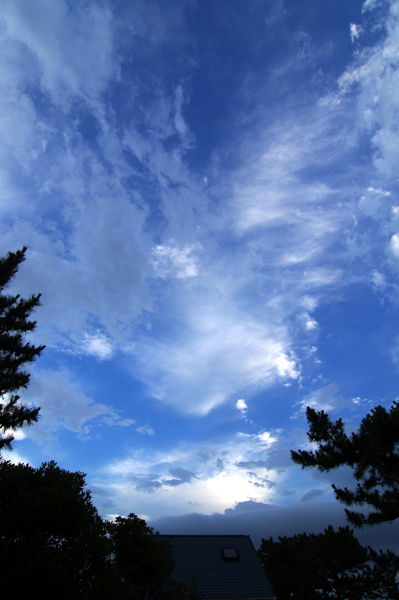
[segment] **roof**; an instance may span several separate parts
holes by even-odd
[[[161,537],[168,537],[172,544],[171,552],[176,561],[176,565],[172,575],[173,579],[182,583],[188,584],[195,578],[201,596],[208,599],[268,599],[277,598],[249,536],[241,535],[169,535]],[[221,548],[235,548],[239,558],[234,558],[234,552],[228,551],[225,559]]]

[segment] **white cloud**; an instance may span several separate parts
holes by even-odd
[[[177,85],[175,92],[175,107],[174,124],[175,128],[179,134],[185,148],[189,148],[193,144],[194,140],[189,128],[183,117],[182,110],[183,105],[186,101],[182,85]]]
[[[327,116],[322,110],[316,110],[310,120],[305,108],[302,114],[286,114],[273,124],[265,123],[264,128],[251,143],[246,141],[241,150],[243,157],[242,167],[234,173],[232,182],[233,196],[230,209],[234,220],[232,224],[240,233],[250,228],[266,227],[274,242],[275,237],[274,230],[284,226],[291,236],[284,236],[284,240],[287,245],[281,255],[292,261],[291,257],[299,254],[308,258],[324,246],[322,237],[339,229],[345,216],[345,208],[343,204],[340,211],[335,211],[331,202],[338,190],[329,186],[328,182],[303,177],[302,172],[313,154],[317,153],[320,164],[334,159],[334,154],[339,151],[335,146],[338,140],[329,130],[328,120],[333,120],[335,114],[331,110]],[[276,248],[281,252],[280,243]],[[307,237],[303,234],[306,229]]]
[[[305,397],[305,398],[294,405],[302,407],[290,418],[297,418],[306,411],[308,406],[318,411],[323,410],[327,412],[334,411],[347,405],[350,401],[345,400],[341,397],[337,395],[338,389],[335,384],[329,384],[328,386],[319,389]]]
[[[196,302],[192,303],[187,314],[188,307],[184,304],[184,316],[188,320],[179,327],[173,337],[169,335],[167,340],[163,341],[152,339],[148,336],[135,346],[134,351],[140,366],[140,370],[154,396],[167,404],[172,404],[184,412],[204,416],[216,406],[226,402],[239,388],[255,389],[271,385],[280,379],[296,379],[298,374],[295,358],[287,347],[287,339],[284,328],[270,327],[238,314],[228,314],[231,308],[223,305],[201,306],[198,295]],[[186,298],[182,299],[191,303],[190,296]]]
[[[337,205],[338,190],[317,178],[302,177],[314,153],[327,165],[331,155],[343,153],[339,136],[333,137],[324,111],[285,115],[272,126],[264,124],[252,143],[236,141],[240,167],[233,172],[226,168],[215,174],[225,187],[220,207],[208,210],[209,195],[219,196],[218,186],[200,184],[181,158],[193,142],[183,111],[188,95],[180,82],[167,95],[160,87],[148,103],[139,104],[120,135],[100,98],[109,81],[117,76],[114,48],[113,18],[110,10],[92,5],[67,12],[65,2],[55,6],[41,0],[42,21],[38,21],[36,7],[29,13],[23,0],[6,6],[12,36],[24,41],[38,61],[34,77],[41,77],[54,102],[59,102],[59,131],[42,134],[60,140],[48,165],[35,174],[45,198],[41,211],[47,229],[31,226],[28,217],[19,221],[18,235],[35,250],[24,284],[28,290],[33,280],[44,297],[43,313],[54,345],[69,348],[79,346],[77,332],[87,331],[81,348],[101,360],[110,359],[117,348],[128,348],[132,338],[139,367],[133,373],[146,381],[155,397],[186,412],[204,414],[235,396],[242,388],[254,390],[299,377],[300,365],[291,350],[295,335],[287,324],[306,296],[313,299],[317,292],[342,283],[340,269],[334,264],[319,264],[351,218],[351,207]],[[99,128],[97,139],[101,148],[97,153],[86,145],[69,119],[68,106],[59,100],[62,90],[88,101]],[[49,190],[62,191],[57,206],[60,220],[48,225],[47,204]],[[143,174],[155,189],[154,198],[138,192]],[[161,213],[153,239],[149,224],[153,214],[152,199]],[[259,293],[263,298],[266,313],[257,310],[250,296]],[[30,125],[36,121],[33,107],[25,109]],[[78,53],[88,55],[87,65],[78,64]],[[45,34],[45,24],[52,17],[55,28]],[[101,333],[97,334],[88,326],[93,318]],[[250,230],[253,236],[249,245],[244,238]],[[60,35],[59,47],[53,52],[58,31]],[[152,326],[151,333],[140,328],[141,324]],[[124,184],[130,177],[136,182],[131,187]],[[102,32],[105,46],[98,52]],[[149,283],[155,271],[160,280]],[[315,322],[309,317],[306,327],[311,328]],[[268,274],[263,276],[263,265],[268,265]],[[77,29],[81,18],[84,34]]]
[[[374,147],[374,164],[382,176],[389,182],[395,177],[397,165],[399,161],[399,136],[398,132],[399,118],[397,111],[391,109],[395,105],[399,90],[399,55],[398,51],[399,41],[399,17],[398,2],[392,1],[389,5],[390,17],[385,22],[384,27],[387,32],[385,39],[371,49],[367,49],[357,55],[353,64],[346,71],[340,79],[340,84],[343,91],[348,90],[355,84],[360,87],[360,92],[357,97],[357,118],[359,129],[364,130],[371,133]],[[376,6],[375,1],[363,4],[363,10]]]
[[[184,279],[198,276],[198,266],[196,257],[191,254],[202,249],[202,245],[198,243],[186,246],[180,249],[175,242],[169,245],[159,245],[154,248],[152,252],[154,257],[151,262],[157,275],[162,278],[173,276],[179,279]]]
[[[390,249],[395,258],[398,258],[399,256],[399,234],[393,234],[390,241]]]
[[[27,399],[36,405],[41,407],[41,420],[30,428],[25,430],[25,435],[38,441],[50,438],[52,433],[59,428],[65,428],[85,437],[90,435],[92,428],[103,423],[109,426],[128,426],[134,424],[135,420],[123,418],[114,408],[95,402],[87,395],[78,389],[78,385],[71,382],[70,374],[66,370],[57,372],[51,371],[41,372],[33,371],[28,390],[23,393],[23,400]]]
[[[16,284],[20,293],[28,294],[35,290],[42,292],[43,307],[38,311],[38,334],[45,336],[45,342],[72,348],[79,352],[84,350],[103,358],[111,357],[112,347],[129,336],[131,324],[146,310],[151,310],[152,302],[146,277],[153,273],[144,250],[148,242],[141,229],[145,220],[143,212],[125,198],[101,197],[92,202],[88,201],[74,210],[74,221],[69,226],[72,230],[71,238],[67,242],[67,248],[44,233],[35,230],[32,224],[21,220],[17,231],[8,230],[3,237],[4,251],[27,244],[30,249],[27,263],[21,267]],[[92,331],[93,314],[101,330],[101,336]],[[87,332],[87,337],[81,340],[82,330]],[[98,185],[107,185],[99,176]],[[64,231],[60,223],[60,232]]]
[[[369,187],[359,201],[359,208],[362,213],[375,219],[376,220],[381,220],[386,219],[389,212],[390,206],[388,203],[390,199],[391,193],[390,191]]]
[[[375,290],[378,290],[383,292],[387,287],[387,283],[385,278],[383,274],[376,270],[371,274],[371,278],[372,284]]]
[[[41,82],[44,89],[49,92],[54,102],[62,104],[69,101],[71,94],[79,96],[84,100],[95,101],[106,86],[110,78],[116,76],[115,67],[117,63],[113,61],[112,13],[106,5],[101,6],[94,3],[75,3],[71,6],[63,0],[54,3],[50,0],[39,0],[33,4],[27,0],[4,0],[2,15],[6,22],[9,36],[23,43],[37,59],[41,72]]]
[[[149,425],[145,425],[137,428],[136,429],[137,432],[142,434],[145,435],[154,436],[155,434],[155,430],[151,427]]]
[[[11,463],[15,465],[22,464],[30,464],[30,460],[26,458],[21,455],[18,451],[14,450],[10,451],[6,450],[2,450],[3,459],[4,459],[11,462]],[[15,435],[15,439],[17,439],[16,437]]]
[[[383,4],[383,0],[365,0],[365,1],[362,7],[362,13],[364,13],[372,10],[378,6]]]
[[[302,303],[305,308],[310,312],[315,310],[317,306],[318,302],[316,298],[311,296],[305,295],[302,299]]]
[[[318,322],[311,318],[308,318],[306,321],[306,330],[310,331],[316,329],[318,326]]]
[[[363,30],[361,26],[354,23],[351,23],[350,26],[350,33],[351,41],[353,44],[355,40],[358,39],[363,32]]]
[[[107,337],[99,332],[95,334],[91,335],[85,333],[84,339],[82,344],[84,352],[97,358],[101,360],[110,359],[114,353],[114,349],[113,345]]]
[[[277,438],[272,436],[269,432],[265,431],[257,435],[257,437],[260,441],[262,446],[269,448],[273,443],[277,441]]]
[[[245,414],[248,408],[248,407],[244,399],[238,399],[236,403],[236,407],[241,413]]]
[[[151,309],[151,301],[146,279],[150,271],[145,254],[146,236],[141,232],[145,221],[145,212],[141,210],[125,197],[116,198],[107,194],[80,207],[75,216],[74,253],[77,258],[78,273],[81,278],[81,289],[83,303],[88,304],[87,309],[96,314],[104,326],[111,330],[113,335],[118,335],[118,322],[127,324],[139,314],[143,308]],[[104,181],[104,185],[111,184]],[[92,240],[87,244],[88,239]]]
[[[264,502],[272,497],[275,482],[284,476],[267,467],[265,457],[277,438],[269,432],[264,431],[258,434],[239,435],[208,443],[201,454],[198,450],[198,444],[181,444],[172,450],[159,451],[134,449],[125,459],[110,463],[98,478],[96,485],[104,489],[111,489],[118,509],[121,514],[131,511],[131,498],[134,497],[135,512],[144,512],[153,519],[164,514],[182,514],[195,504],[196,509],[209,515],[217,510],[223,511],[239,502],[253,500]]]
[[[148,125],[148,136],[151,143],[146,143],[145,138],[137,135],[137,131],[132,138],[133,130],[125,140],[132,149],[136,148],[136,155],[142,161],[144,157],[148,152],[154,151],[154,144],[159,146],[160,142],[170,141],[171,138],[177,134],[179,137],[179,144],[173,144],[174,152],[174,156],[178,157],[194,144],[194,137],[189,128],[183,116],[183,107],[188,101],[187,95],[181,82],[173,89],[173,94],[168,96],[159,91],[152,103],[143,108],[144,117]],[[144,146],[140,151],[140,141]]]
[[[14,430],[12,429],[6,429],[0,428],[1,433],[2,437],[7,437],[8,435],[12,435],[15,441],[19,441],[24,439],[27,437],[26,436],[25,432],[21,429]]]

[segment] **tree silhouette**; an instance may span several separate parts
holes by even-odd
[[[0,544],[1,590],[4,597],[18,596],[23,597],[56,598],[60,600],[180,600],[200,600],[195,585],[189,586],[172,581],[171,576],[175,562],[170,553],[169,539],[160,536],[141,519],[132,513],[126,518],[118,517],[113,521],[103,520],[92,502],[91,494],[86,485],[85,473],[71,472],[61,468],[53,461],[43,463],[38,469],[22,463],[16,465],[4,460],[0,462]]]
[[[12,449],[13,431],[37,421],[40,408],[31,407],[20,402],[20,397],[17,392],[21,389],[26,389],[29,383],[30,375],[23,367],[27,364],[32,363],[41,353],[46,346],[36,346],[25,340],[27,333],[35,330],[36,322],[28,320],[32,311],[40,305],[40,294],[32,295],[26,300],[17,295],[13,296],[5,294],[4,291],[16,274],[21,264],[25,260],[26,246],[14,253],[9,252],[6,257],[0,258],[0,453],[3,448]]]
[[[356,538],[349,526],[339,528],[336,532],[331,525],[321,534],[304,533],[290,537],[283,536],[277,541],[263,539],[258,553],[279,600],[329,600],[333,598],[344,600],[349,598],[353,600],[376,600],[382,599],[399,600],[399,592],[396,574],[399,567],[399,558],[391,551],[377,553],[369,547],[363,547]]]
[[[306,413],[309,426],[308,439],[318,444],[317,451],[291,451],[292,460],[304,468],[315,468],[327,472],[345,465],[351,467],[357,483],[355,491],[332,485],[337,499],[348,506],[367,504],[374,509],[366,515],[361,512],[345,509],[348,521],[356,527],[360,527],[386,522],[392,522],[399,517],[399,404],[395,400],[389,411],[381,406],[374,407],[361,422],[359,430],[348,438],[342,418],[333,423],[324,411],[318,412],[308,406]]]

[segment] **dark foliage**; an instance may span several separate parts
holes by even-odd
[[[20,397],[16,392],[21,389],[26,389],[28,385],[30,376],[24,368],[26,364],[32,363],[43,350],[45,346],[36,346],[26,341],[25,337],[27,333],[35,330],[36,322],[28,320],[32,311],[40,305],[40,294],[31,296],[25,300],[18,295],[12,296],[4,293],[5,289],[16,274],[21,264],[25,259],[26,247],[14,253],[9,252],[6,257],[0,258],[0,401],[0,453],[3,448],[11,449],[14,436],[10,432],[37,421],[40,408],[31,407],[20,402]]]
[[[120,600],[199,600],[197,589],[195,585],[187,586],[174,581],[171,577],[175,563],[170,553],[170,544],[168,540],[160,536],[141,519],[131,513],[127,518],[118,517],[112,522],[106,522],[106,528],[109,545],[109,553],[110,559],[104,572],[97,580],[93,593],[96,600],[107,600],[111,597]]]
[[[127,518],[118,517],[115,522],[103,521],[92,503],[90,492],[85,487],[85,474],[61,469],[53,462],[45,463],[38,469],[22,464],[15,465],[8,461],[0,461],[0,541],[1,589],[4,597],[17,595],[66,600],[82,599],[87,600],[148,600],[198,600],[198,595],[194,586],[190,587],[173,582],[170,577],[175,563],[169,553],[169,542],[158,536],[143,520],[132,514]]]
[[[0,461],[0,556],[2,593],[6,596],[17,590],[21,597],[51,597],[63,599],[87,597],[95,579],[104,568],[108,551],[108,544],[104,525],[91,501],[90,492],[85,490],[85,479],[83,473],[73,473],[60,469],[54,462],[44,463],[39,469],[23,464],[15,465],[8,461]]]
[[[308,439],[319,444],[317,451],[291,451],[292,460],[304,468],[317,468],[321,471],[329,471],[345,465],[352,468],[354,476],[358,483],[355,490],[333,486],[336,498],[347,506],[366,505],[375,509],[368,514],[345,509],[348,520],[355,527],[393,521],[399,517],[399,404],[395,401],[389,411],[381,406],[375,407],[362,421],[358,431],[347,436],[342,418],[333,423],[324,411],[318,412],[308,406],[306,413],[309,425]]]
[[[153,598],[169,580],[175,564],[169,552],[169,543],[164,539],[159,537],[152,528],[148,527],[145,521],[130,513],[128,518],[118,517],[112,522],[107,522],[106,526],[110,547],[111,559],[107,575],[113,595],[117,591],[117,598],[133,598],[141,600]],[[103,581],[101,588],[105,599]]]
[[[336,531],[330,526],[321,534],[302,534],[291,537],[279,537],[279,541],[263,540],[259,551],[259,555],[279,600],[326,600],[331,598],[356,600],[399,599],[399,590],[396,581],[396,573],[399,567],[399,558],[389,551],[377,554],[372,549],[361,546],[349,527],[340,528]]]

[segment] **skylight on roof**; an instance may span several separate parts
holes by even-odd
[[[222,555],[225,560],[239,560],[238,552],[237,552],[236,548],[232,547],[222,547],[221,549]]]

